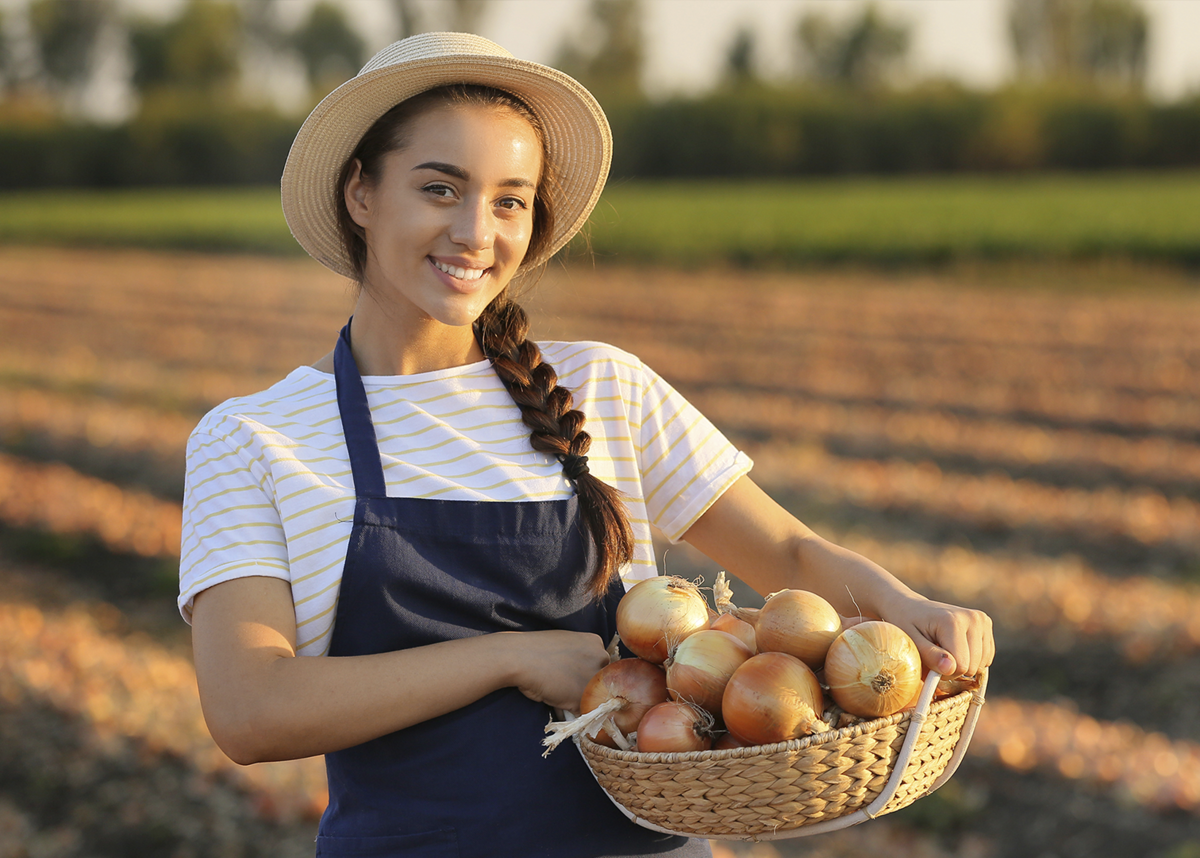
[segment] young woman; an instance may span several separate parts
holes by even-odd
[[[944,674],[978,672],[994,656],[990,622],[984,614],[925,600],[870,561],[820,539],[765,495],[747,476],[751,463],[637,357],[600,343],[534,343],[511,287],[561,248],[586,220],[604,185],[611,152],[609,129],[598,104],[577,82],[552,69],[513,58],[491,42],[464,34],[425,34],[391,45],[316,108],[296,137],[283,177],[283,207],[294,236],[317,260],[359,283],[358,302],[332,353],[263,392],[224,403],[202,420],[189,442],[180,608],[193,627],[196,669],[206,719],[218,745],[239,764],[326,754],[331,799],[316,842],[318,856],[495,856],[708,855],[704,841],[660,835],[630,823],[609,803],[576,753],[540,754],[550,708],[576,709],[584,684],[604,664],[624,583],[656,574],[650,527],[693,545],[762,593],[791,587],[818,591],[847,615],[863,612],[890,620],[912,634],[927,666]]]

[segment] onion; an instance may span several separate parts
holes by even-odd
[[[743,747],[749,747],[753,744],[730,732],[725,732],[713,743],[712,750],[725,750]]]
[[[742,641],[730,634],[719,630],[705,629],[694,633],[678,645],[665,664],[667,689],[672,699],[687,701],[719,717],[722,697],[727,682],[736,669],[754,654]]]
[[[916,645],[908,635],[895,625],[879,620],[864,622],[846,629],[830,648],[826,661],[824,675],[834,701],[847,712],[866,717],[882,717],[902,710],[917,696],[921,687],[921,660]]]
[[[660,576],[639,582],[627,591],[617,606],[616,619],[617,631],[626,647],[637,656],[655,664],[663,664],[672,649],[694,632],[707,627],[709,620],[709,608],[696,585],[679,577]]]
[[[783,652],[798,658],[815,671],[822,666],[829,647],[842,630],[841,617],[827,601],[814,593],[802,590],[783,590],[768,597],[762,609],[735,609],[734,614],[754,626],[758,652]]]
[[[813,671],[799,659],[785,653],[765,652],[750,658],[739,667],[727,683],[722,703],[722,712],[725,724],[729,731],[751,744],[767,744],[785,741],[829,729],[821,720],[824,702],[820,685]]]
[[[659,704],[651,708],[642,719],[637,729],[637,751],[642,752],[677,753],[709,749],[712,745],[714,720],[711,714],[686,702],[672,701]]]
[[[718,616],[710,622],[709,628],[729,633],[741,640],[750,650],[752,654],[757,652],[757,648],[755,631],[753,626],[731,614],[726,613]]]
[[[593,677],[585,688],[580,701],[580,714],[585,715],[605,706],[605,718],[611,718],[612,724],[622,735],[635,732],[641,719],[650,708],[669,699],[666,684],[666,676],[660,667],[636,658],[625,658],[607,665]],[[619,747],[618,741],[602,728],[594,737],[595,742],[613,748]]]

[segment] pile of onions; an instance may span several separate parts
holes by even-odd
[[[858,719],[884,717],[912,706],[922,686],[922,668],[916,644],[899,628],[884,621],[866,621],[844,629],[838,612],[822,598],[802,590],[787,590],[771,595],[759,611],[736,608],[722,572],[713,589],[718,612],[711,612],[696,585],[679,578],[660,577],[638,583],[626,593],[617,610],[618,636],[637,657],[615,660],[591,679],[581,701],[579,719],[550,724],[545,744],[552,749],[566,737],[582,733],[609,747],[671,753],[773,744],[855,723]],[[943,680],[947,695],[969,686],[970,679]]]
[[[661,576],[639,582],[629,589],[618,604],[616,615],[617,632],[625,646],[638,657],[657,665],[666,661],[672,649],[696,631],[707,628],[710,620],[710,612],[706,601],[696,585],[682,578]]]
[[[864,717],[883,717],[902,710],[915,701],[922,684],[921,660],[916,646],[909,636],[896,626],[883,621],[868,621],[846,629],[830,647],[825,663],[824,675],[832,698],[845,711]]]

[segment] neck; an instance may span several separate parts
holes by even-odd
[[[407,375],[435,371],[480,361],[485,357],[476,340],[471,325],[449,326],[432,319],[404,320],[393,318],[365,289],[360,293],[351,325],[352,350],[361,375]]]

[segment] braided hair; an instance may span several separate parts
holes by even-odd
[[[633,557],[633,537],[627,510],[617,489],[590,473],[586,459],[592,438],[584,429],[585,415],[573,406],[573,392],[559,385],[557,374],[528,335],[529,319],[506,286],[473,323],[478,343],[521,412],[523,423],[531,430],[530,441],[533,449],[556,457],[577,494],[581,517],[596,552],[596,567],[589,586],[594,596],[601,599],[620,570]],[[342,193],[358,160],[365,181],[378,177],[384,155],[405,148],[412,120],[437,107],[471,105],[509,109],[528,121],[544,148],[546,139],[539,118],[526,104],[510,93],[487,86],[461,84],[432,88],[391,108],[365,134],[343,168],[334,194],[340,235],[361,287],[368,253],[363,230],[350,216]],[[543,172],[534,200],[532,235],[526,258],[536,257],[552,238],[554,219],[547,192],[556,180],[545,157]]]

